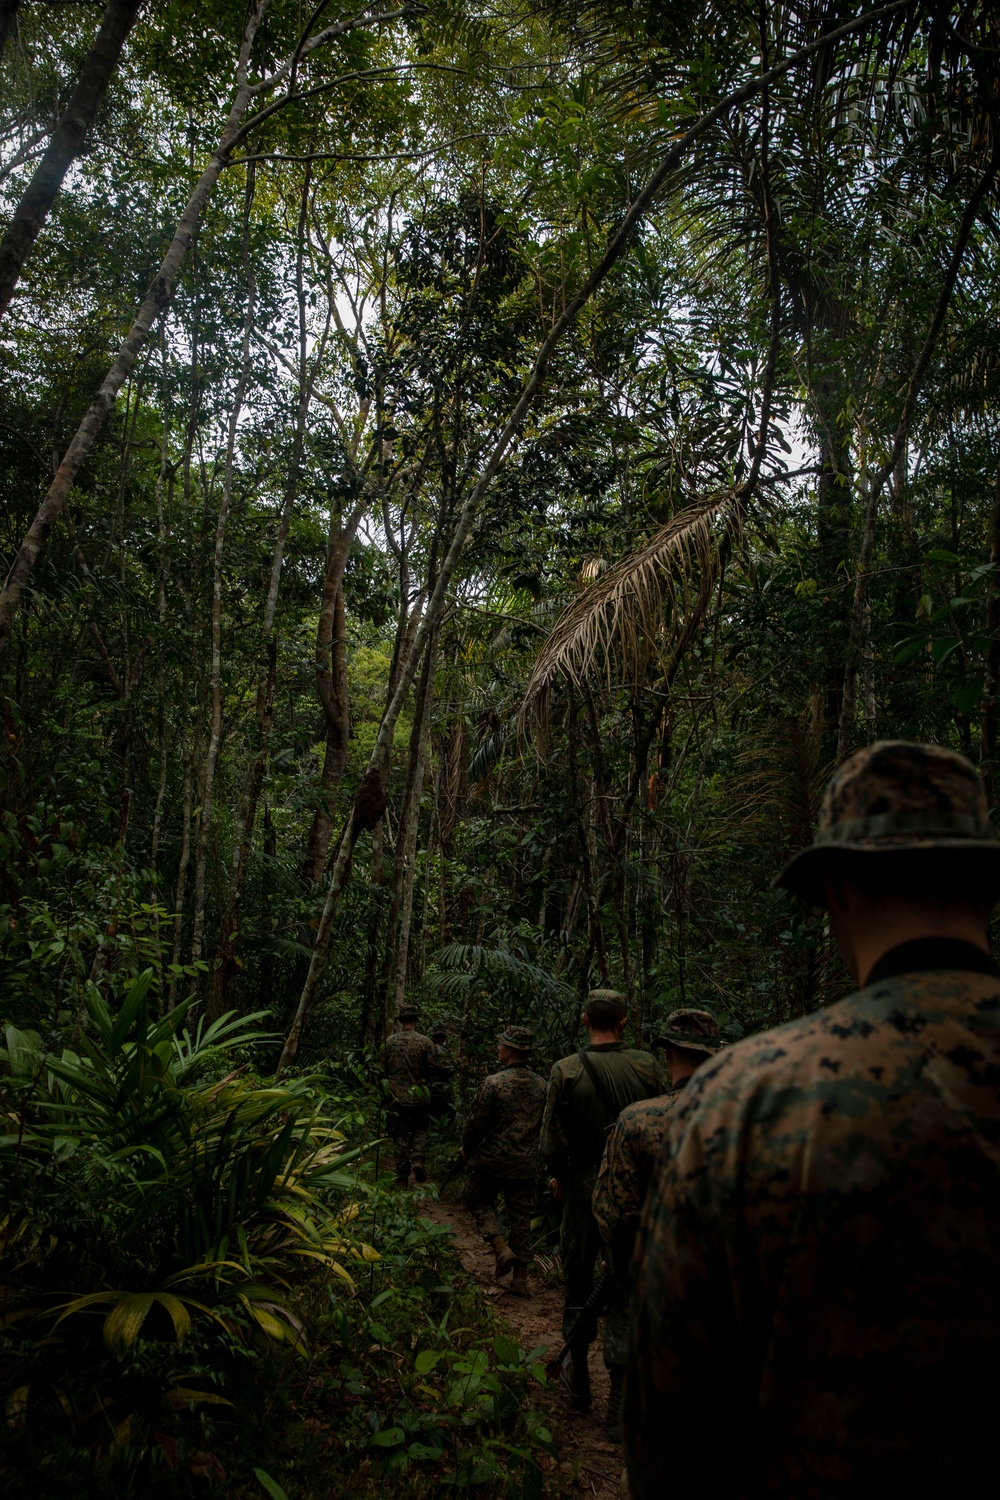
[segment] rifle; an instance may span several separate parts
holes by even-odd
[[[585,1302],[578,1311],[578,1316],[570,1334],[557,1357],[546,1363],[546,1374],[554,1380],[559,1378],[566,1360],[571,1355],[575,1341],[588,1320],[599,1316],[610,1300],[618,1279],[611,1269],[605,1269],[601,1276],[595,1284]]]
[[[446,1174],[439,1185],[439,1192],[445,1188],[450,1182],[464,1170],[467,1165],[460,1152],[453,1161]]]

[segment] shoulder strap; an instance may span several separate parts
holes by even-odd
[[[592,1062],[582,1047],[577,1047],[577,1055],[592,1085],[605,1113],[607,1126],[613,1123],[619,1112],[615,1107],[607,1088],[594,1067]]]

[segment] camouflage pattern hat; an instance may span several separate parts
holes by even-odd
[[[669,1042],[690,1051],[711,1055],[718,1051],[721,1045],[719,1024],[713,1015],[706,1010],[697,1008],[678,1008],[671,1012],[659,1030],[657,1040],[661,1042]]]
[[[534,1033],[529,1027],[513,1025],[508,1027],[497,1037],[500,1043],[526,1054],[532,1052],[534,1045]]]
[[[1000,836],[989,820],[985,789],[978,771],[964,756],[939,746],[900,741],[880,741],[850,756],[836,771],[825,793],[814,844],[791,859],[774,883],[818,905],[825,905],[823,879],[831,854],[840,851],[872,855],[891,852],[943,850],[984,851],[1000,859]]]
[[[624,1014],[626,1007],[626,998],[622,993],[609,989],[592,989],[588,995],[588,1004],[592,1001],[603,1001],[620,1006]]]
[[[402,1005],[397,1015],[397,1020],[401,1022],[408,1020],[419,1020],[420,1016],[420,1009],[415,1005],[411,1003]]]

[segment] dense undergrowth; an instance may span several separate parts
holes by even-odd
[[[11,1496],[352,1495],[375,1494],[405,1473],[408,1494],[435,1493],[448,1486],[527,1495],[540,1493],[539,1459],[553,1443],[530,1398],[544,1377],[533,1358],[497,1332],[475,1293],[459,1287],[448,1234],[419,1216],[419,1205],[386,1187],[383,1156],[369,1126],[379,1113],[360,1071],[326,1068],[269,1083],[254,1071],[269,1042],[253,1017],[189,1026],[184,1005],[158,1016],[153,970],[146,969],[109,1002],[94,984],[84,985],[82,1009],[48,1037],[8,1025],[0,1061],[1,1163],[5,1188],[0,1244],[2,1276],[0,1479]]]

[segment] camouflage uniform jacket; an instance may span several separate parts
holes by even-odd
[[[615,1270],[623,1278],[627,1275],[643,1205],[660,1149],[669,1129],[670,1122],[681,1099],[684,1085],[680,1084],[665,1094],[629,1105],[622,1111],[609,1135],[593,1195],[592,1208],[602,1237],[608,1247]]]
[[[811,1497],[974,1492],[974,1467],[992,1471],[996,1404],[1000,1391],[1000,970],[968,944],[918,942],[895,949],[876,965],[866,988],[830,1008],[743,1042],[702,1065],[686,1089],[645,1206],[636,1260],[638,1280],[625,1420],[632,1494],[644,1500],[702,1481],[706,1453],[712,1453],[717,1494]]]
[[[462,1144],[467,1158],[474,1159],[475,1170],[510,1179],[534,1179],[538,1169],[538,1140],[546,1093],[544,1080],[525,1064],[521,1063],[509,1066],[485,1079],[474,1099],[466,1122]]]
[[[551,1174],[562,1182],[573,1176],[594,1176],[603,1156],[608,1129],[619,1112],[630,1103],[664,1093],[669,1086],[653,1055],[617,1043],[590,1045],[586,1051],[615,1108],[611,1119],[576,1053],[558,1061],[551,1070],[540,1146]]]
[[[393,1100],[396,1104],[411,1105],[427,1104],[429,1097],[429,1087],[438,1077],[439,1051],[431,1039],[415,1030],[404,1029],[392,1035],[387,1041],[384,1056],[384,1066]]]

